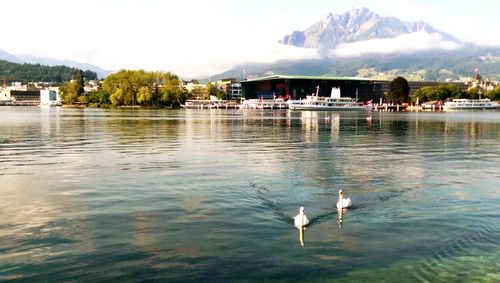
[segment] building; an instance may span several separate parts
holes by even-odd
[[[85,93],[89,93],[93,91],[97,91],[99,89],[100,85],[100,81],[96,80],[87,80],[89,81],[85,81],[84,86],[84,91]]]
[[[201,84],[197,81],[196,80],[192,80],[190,81],[182,81],[182,87],[186,89],[187,91],[191,93],[195,88],[199,88],[204,90],[206,89],[206,85],[205,84]]]
[[[211,85],[214,85],[218,88],[217,89],[226,93],[229,94],[230,90],[232,84],[237,82],[235,79],[231,78],[228,78],[224,79],[218,80],[214,82],[210,82]]]
[[[218,80],[214,82],[210,82],[209,84],[216,87],[219,91],[226,93],[228,98],[231,99],[241,99],[242,97],[241,87],[241,83],[236,80],[237,79],[231,78],[228,78],[224,79]]]
[[[468,90],[474,89],[478,89],[481,93],[486,93],[484,92],[490,91],[496,88],[497,84],[491,81],[483,79],[480,75],[478,71],[479,70],[476,70],[475,75],[469,86],[468,85]]]
[[[39,105],[40,103],[40,90],[29,90],[25,91],[19,90],[10,90],[11,101],[15,104],[18,105]]]
[[[53,106],[60,105],[61,103],[58,93],[59,92],[55,89],[44,89],[40,91],[40,104],[43,105]]]
[[[378,100],[384,94],[382,90],[384,85],[389,83],[386,81],[378,81],[360,78],[346,77],[307,76],[291,76],[275,75],[266,77],[247,80],[241,82],[242,94],[245,99],[274,99],[278,98],[287,99],[298,99],[305,98],[306,96],[316,92],[317,87],[319,87],[318,92],[319,96],[330,96],[332,88],[340,88],[342,97],[358,97],[360,101],[366,101],[372,99]]]
[[[316,89],[319,85],[319,96],[330,96],[332,88],[340,88],[341,96],[346,97],[358,98],[361,102],[372,100],[378,102],[389,89],[390,80],[376,80],[353,77],[337,77],[315,76],[291,76],[275,75],[242,81],[242,94],[245,99],[274,99],[278,98],[289,99],[301,99],[311,94],[316,92]],[[410,95],[420,88],[426,86],[434,86],[451,83],[431,81],[409,81]],[[465,91],[468,86],[462,82],[452,82],[451,84],[455,84]]]
[[[208,97],[207,88],[205,84],[201,84],[197,81],[196,80],[192,80],[190,81],[182,81],[182,86],[185,90],[189,92],[192,98],[196,100],[202,100],[207,98]]]
[[[2,89],[0,93],[0,101],[9,101],[10,103],[11,99],[10,90],[6,89]]]
[[[237,82],[233,82],[235,83],[231,83],[229,91],[229,99],[237,100],[242,98],[241,83]]]

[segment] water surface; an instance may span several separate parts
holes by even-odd
[[[60,281],[272,281],[419,282],[500,282],[500,112],[396,113],[206,110],[120,110],[0,107],[0,280]],[[312,224],[304,231],[304,246],[299,240],[299,230],[293,227],[292,218],[303,205]],[[340,216],[335,207],[339,188],[352,196],[354,207]]]

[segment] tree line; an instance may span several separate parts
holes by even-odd
[[[45,82],[62,83],[71,80],[80,69],[64,66],[48,66],[37,64],[21,64],[9,62],[4,60],[0,60],[0,79],[8,81],[20,81],[25,83],[30,82]],[[86,80],[97,80],[97,74],[89,70],[82,72],[83,76]]]
[[[143,70],[122,70],[106,77],[99,89],[86,93],[83,92],[83,73],[78,73],[74,80],[60,88],[60,93],[61,97],[65,103],[70,104],[80,103],[92,106],[136,106],[159,107],[178,107],[185,102],[189,95],[187,91],[183,89],[181,81],[178,76],[169,72],[147,72]]]
[[[478,88],[472,88],[468,90],[464,90],[454,84],[443,84],[435,86],[430,86],[422,87],[417,90],[411,95],[411,100],[409,95],[410,91],[409,85],[406,79],[402,77],[398,77],[390,82],[388,91],[385,95],[385,99],[389,102],[397,104],[405,103],[410,101],[415,102],[418,100],[421,103],[429,101],[433,101],[453,99],[460,99],[462,98],[469,99],[488,98],[493,101],[500,101],[500,86],[497,86],[493,89],[485,92]]]
[[[498,86],[492,90],[484,92],[477,88],[473,88],[469,90],[464,90],[460,89],[457,85],[451,84],[441,84],[443,85],[422,87],[413,93],[412,97],[412,101],[416,103],[417,97],[420,102],[434,101],[452,99],[458,99],[462,98],[469,99],[488,98],[494,101],[500,101],[500,86]]]

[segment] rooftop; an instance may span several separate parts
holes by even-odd
[[[367,81],[374,81],[369,79],[356,77],[340,77],[318,76],[303,76],[297,75],[299,76],[283,75],[272,75],[270,76],[260,77],[258,78],[245,80],[244,82],[262,81],[267,80],[289,79],[293,79],[312,80],[348,80]]]

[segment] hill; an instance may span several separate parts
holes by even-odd
[[[78,62],[70,60],[60,60],[47,57],[38,57],[30,55],[14,55],[6,52],[0,49],[0,60],[4,60],[9,62],[23,64],[21,63],[35,64],[39,64],[47,66],[66,66],[83,70],[88,70],[93,72],[97,74],[98,78],[103,78],[110,72],[102,68],[91,64],[83,63]]]
[[[70,81],[79,69],[65,66],[46,66],[38,64],[22,64],[9,62],[4,60],[0,60],[0,79],[8,81],[37,82],[53,82],[60,83]],[[84,72],[84,78],[90,80],[97,79],[97,73],[88,70]]]

